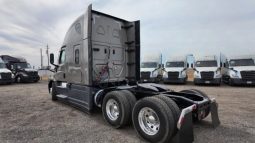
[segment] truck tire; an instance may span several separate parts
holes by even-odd
[[[112,91],[108,93],[107,93],[103,100],[102,109],[103,116],[106,121],[111,125],[116,128],[120,128],[124,126],[128,123],[132,111],[129,102],[127,97],[126,99],[124,92],[116,91]]]
[[[183,90],[179,92],[193,94],[197,94],[209,100],[211,99],[203,92],[199,90],[195,89],[192,89],[188,90]],[[209,115],[210,111],[210,107],[208,107],[207,109],[206,107],[205,114],[205,115],[203,119],[207,117]],[[198,116],[193,116],[193,120],[195,121],[199,121]]]
[[[52,101],[57,101],[58,97],[57,99],[57,95],[56,86],[54,82],[52,82],[52,92],[51,90]]]
[[[21,77],[19,76],[17,76],[16,81],[17,83],[21,83]]]
[[[178,122],[181,111],[180,110],[176,103],[170,98],[165,96],[166,95],[162,94],[160,95],[154,96],[160,99],[166,103],[171,110],[173,114],[174,122],[175,125],[177,125],[177,121]],[[176,134],[178,129],[177,130],[177,126],[175,126],[173,136]]]
[[[155,143],[165,143],[169,142],[173,135],[174,131],[174,126],[176,126],[174,123],[174,119],[172,111],[170,109],[166,103],[160,99],[156,97],[145,97],[137,102],[133,108],[132,117],[133,124],[136,131],[141,137],[150,142]]]
[[[131,123],[132,123],[132,111],[135,104],[137,100],[136,99],[136,98],[133,93],[127,90],[120,90],[120,92],[122,92],[124,94],[128,101],[130,105],[130,110],[131,110],[129,115],[128,118],[128,122]]]

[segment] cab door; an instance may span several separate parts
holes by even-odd
[[[55,78],[57,81],[61,81],[66,82],[66,46],[65,46],[63,47],[62,47],[59,55],[58,64],[59,65],[57,69],[57,73],[55,74]]]

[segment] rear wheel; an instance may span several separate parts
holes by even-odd
[[[201,96],[205,98],[206,99],[210,100],[210,98],[202,91],[196,89],[192,89],[188,90],[183,90],[179,92],[191,94],[196,94]],[[197,121],[201,120],[205,118],[209,115],[210,111],[210,107],[208,106],[205,110],[204,117],[201,119],[200,120],[198,116],[196,113],[193,117],[193,120],[196,121]]]
[[[174,120],[172,111],[171,111],[166,103],[160,99],[159,99],[155,97],[144,97],[146,98],[140,100],[136,103],[132,113],[132,119],[134,127],[137,133],[143,138],[148,141],[155,143],[159,142],[166,143],[164,142],[169,142],[174,132]]]
[[[112,91],[108,93],[107,93],[103,100],[102,111],[104,119],[111,125],[116,128],[120,128],[126,125],[128,122],[130,118],[131,114],[131,108],[128,100],[125,96],[123,92],[117,91]]]
[[[154,96],[160,99],[166,103],[171,110],[173,114],[174,121],[174,125],[177,125],[177,123],[179,119],[180,113],[181,113],[179,108],[177,104],[170,98],[166,96],[164,94],[160,95]],[[177,132],[177,126],[175,126],[173,137]]]
[[[17,83],[21,83],[21,77],[19,76],[17,76],[16,81]]]

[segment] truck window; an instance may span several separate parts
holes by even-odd
[[[65,56],[66,58],[65,54],[65,50],[61,50],[59,60],[59,64],[61,64],[65,63]]]
[[[211,61],[197,61],[196,63],[196,67],[217,67],[217,61],[213,61],[215,60]]]
[[[79,49],[76,49],[75,52],[75,64],[79,64]]]
[[[6,68],[5,63],[0,63],[0,70],[2,68]]]
[[[144,62],[141,64],[141,68],[157,68],[158,64],[157,62]]]
[[[234,60],[230,60],[229,64],[231,64],[229,65],[233,67],[234,66],[254,66],[255,64],[253,59],[236,59]]]
[[[166,65],[166,67],[184,67],[184,62],[167,62]]]

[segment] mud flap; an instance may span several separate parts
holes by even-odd
[[[220,125],[220,122],[218,114],[218,105],[215,100],[216,99],[212,99],[211,102],[210,108],[212,123],[213,127],[215,128]]]
[[[188,107],[184,109],[183,109],[178,122],[177,127],[179,130],[175,136],[173,138],[171,142],[172,143],[192,143],[194,140],[193,125],[192,112],[195,107],[196,109],[196,105],[191,105],[193,106]]]
[[[184,116],[184,120],[181,127],[177,133],[172,140],[171,143],[192,143],[194,140],[193,127],[192,112],[189,113]]]

